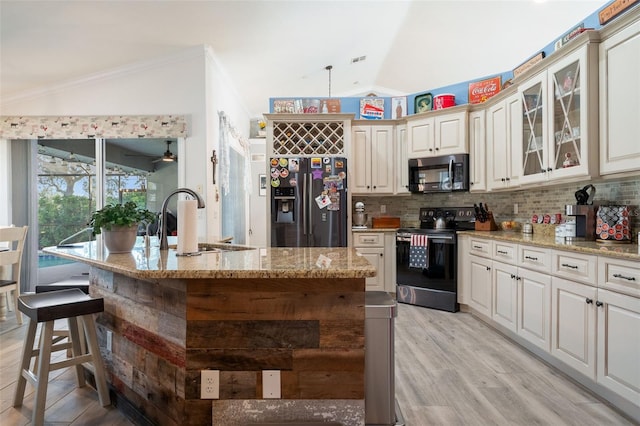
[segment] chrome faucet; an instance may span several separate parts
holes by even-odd
[[[164,200],[161,207],[161,224],[160,233],[161,231],[160,240],[160,250],[168,250],[167,227],[167,207],[169,199],[174,195],[180,193],[186,193],[190,195],[197,200],[197,208],[201,209],[205,207],[204,201],[199,194],[192,190],[187,188],[179,188],[169,194]]]

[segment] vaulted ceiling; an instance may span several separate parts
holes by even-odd
[[[268,110],[268,97],[307,96],[327,96],[329,92],[329,72],[324,68],[331,64],[331,96],[357,96],[372,92],[382,95],[410,94],[513,69],[608,2],[587,0],[550,0],[545,2],[525,0],[495,1],[378,0],[358,1],[293,0],[287,1],[258,0],[236,1],[19,1],[1,0],[0,5],[0,97],[5,101],[54,85],[121,66],[173,54],[194,45],[210,45],[234,83],[251,116],[256,117]],[[352,63],[352,59],[363,56],[365,60]]]

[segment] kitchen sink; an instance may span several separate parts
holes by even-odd
[[[242,246],[220,243],[198,243],[198,253],[220,253],[238,251],[254,250],[256,248],[246,246]],[[178,245],[169,245],[169,249],[176,249]]]

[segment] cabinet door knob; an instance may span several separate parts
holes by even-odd
[[[585,302],[588,304],[592,304],[593,303],[593,299],[589,298],[586,298]]]
[[[431,152],[434,150],[431,148],[429,148],[429,151]]]
[[[510,181],[510,178],[508,177],[504,179],[507,181]]]
[[[380,253],[380,257],[383,257],[383,253]]]
[[[596,301],[596,306],[599,307],[603,306],[603,302],[599,301]]]
[[[486,269],[488,272],[491,268],[487,266]]]
[[[434,149],[437,151],[440,149],[437,147]]]

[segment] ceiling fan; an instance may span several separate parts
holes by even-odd
[[[152,163],[161,162],[170,162],[177,161],[177,156],[171,152],[170,147],[172,141],[167,141],[167,149],[163,155],[159,158],[155,160],[152,161]]]

